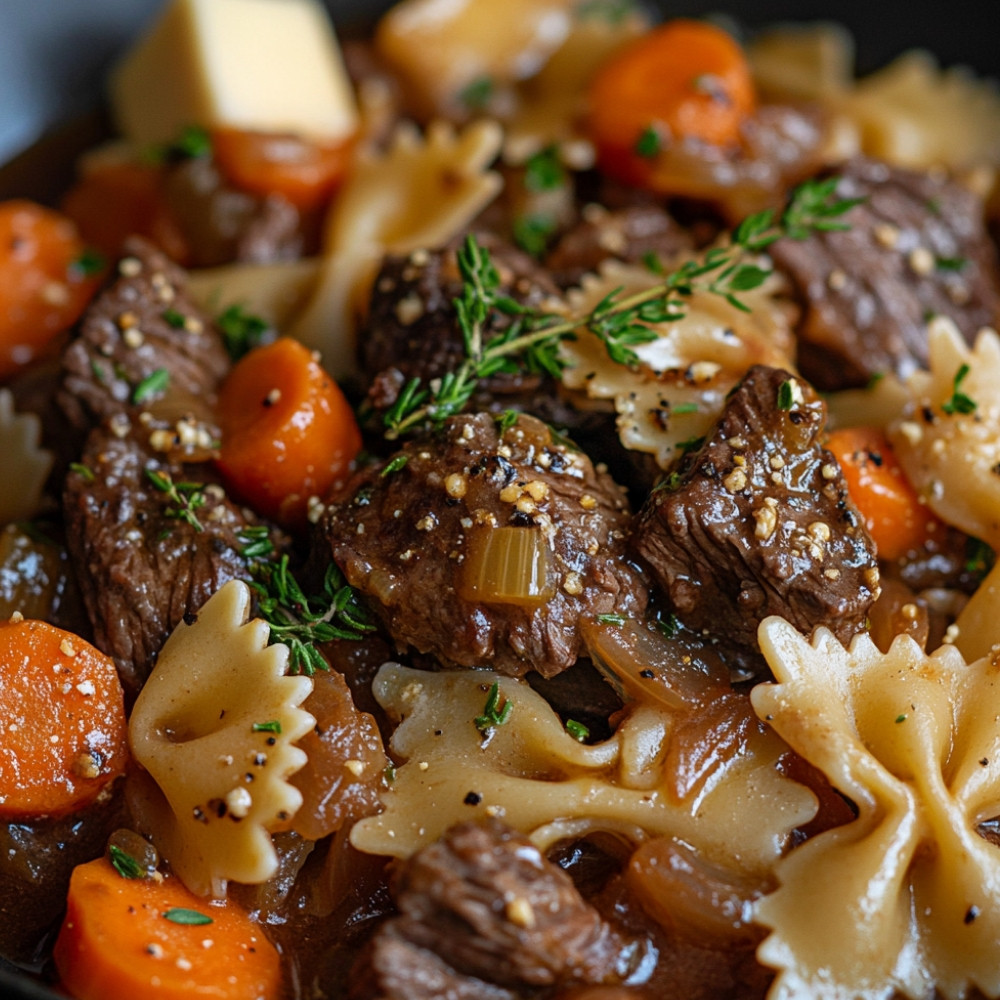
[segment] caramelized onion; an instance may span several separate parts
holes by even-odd
[[[623,698],[658,701],[672,711],[693,708],[705,703],[730,687],[728,673],[720,664],[710,663],[693,655],[684,645],[641,623],[628,620],[619,625],[588,620],[581,622],[581,630],[590,655],[595,665]]]
[[[644,843],[633,854],[626,873],[626,882],[650,917],[675,934],[701,947],[716,948],[752,941],[761,934],[751,922],[752,902],[771,887],[736,869],[725,869],[709,862],[691,848],[667,838],[655,838]]]
[[[12,523],[0,531],[0,618],[8,618],[15,612],[20,612],[27,618],[50,619],[66,584],[67,569],[64,558],[56,545],[32,537]]]
[[[540,528],[504,526],[476,531],[470,537],[460,582],[460,594],[464,599],[476,602],[511,604],[534,608],[551,598],[555,590],[551,562],[551,554]]]

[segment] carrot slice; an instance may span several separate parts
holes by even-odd
[[[115,258],[121,253],[126,238],[132,235],[141,235],[151,240],[173,259],[183,264],[191,258],[187,242],[169,209],[164,191],[164,172],[155,165],[116,161],[92,168],[73,186],[63,199],[62,208],[77,224],[86,239],[105,254]]]
[[[211,997],[217,1000],[267,1000],[281,995],[280,955],[247,914],[233,903],[214,904],[192,894],[175,876],[161,879],[122,877],[104,857],[77,867],[71,877],[65,918],[55,945],[54,959],[64,987],[77,1000],[106,1000],[119,997],[131,1000],[188,1000],[192,997]]]
[[[331,144],[318,144],[294,135],[281,135],[232,129],[219,129],[212,134],[214,156],[219,169],[230,183],[250,193],[262,196],[274,193],[281,194],[302,210],[317,208],[329,199],[346,174],[353,148],[353,141]]]
[[[740,141],[740,123],[756,109],[756,97],[749,64],[739,45],[727,33],[705,22],[677,19],[650,31],[624,47],[604,65],[592,81],[588,96],[590,133],[596,144],[600,166],[608,173],[630,183],[669,193],[669,178],[660,175],[656,165],[660,148],[672,141],[692,139],[717,146],[736,146]]]
[[[123,693],[113,661],[81,638],[41,621],[15,618],[0,624],[0,704],[5,705],[0,746],[0,817],[7,819],[62,815],[92,803],[114,779],[123,774],[127,758],[127,732]]]
[[[282,338],[245,356],[233,369],[220,391],[220,422],[223,431],[218,466],[229,489],[259,512],[291,528],[305,527],[309,498],[324,495],[333,483],[346,472],[361,447],[361,435],[352,411],[341,391],[306,347],[291,338]]]
[[[882,431],[873,427],[855,427],[836,430],[830,434],[826,446],[836,457],[844,474],[852,500],[862,515],[880,557],[892,560],[923,548],[932,537],[943,531],[943,525],[920,499],[897,461],[891,445]]]
[[[13,200],[0,203],[0,377],[10,375],[45,352],[56,337],[74,323],[81,314],[98,286],[100,279],[85,262],[85,245],[72,221],[63,215],[27,200]]]

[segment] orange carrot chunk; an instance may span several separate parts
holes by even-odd
[[[141,235],[152,241],[173,259],[183,264],[190,260],[190,249],[168,205],[164,188],[165,176],[163,170],[155,165],[129,162],[106,163],[90,169],[69,191],[63,199],[62,208],[74,220],[87,240],[110,257],[117,257],[122,251],[125,240],[132,235]]]
[[[113,660],[77,636],[41,621],[12,619],[0,624],[0,702],[4,707],[0,728],[0,817],[9,822],[20,818],[64,815],[92,803],[125,769],[127,758],[127,732],[123,692]]]
[[[900,466],[890,443],[882,431],[873,427],[854,427],[837,430],[830,434],[826,446],[836,457],[844,474],[852,500],[862,515],[880,557],[891,560],[902,558],[908,553],[922,549],[932,537],[944,532],[943,525],[920,499]]]
[[[361,437],[354,415],[342,392],[306,347],[291,338],[282,338],[245,356],[233,369],[220,391],[220,421],[223,432],[218,464],[228,489],[259,512],[291,528],[304,528],[310,496],[323,496],[335,481],[345,473],[361,447]]]
[[[57,336],[77,321],[101,280],[87,261],[84,244],[71,220],[57,212],[26,200],[12,200],[0,203],[0,377],[12,374],[44,353]]]
[[[231,184],[255,195],[280,194],[302,210],[317,208],[329,199],[346,174],[353,146],[353,141],[331,144],[319,144],[294,135],[281,135],[232,129],[220,129],[211,134],[215,159],[222,173]]]
[[[722,30],[701,21],[676,19],[650,31],[624,47],[603,66],[592,82],[588,92],[589,130],[597,148],[599,164],[612,177],[656,191],[670,192],[669,174],[661,175],[657,162],[660,149],[673,142],[693,140],[717,146],[739,145],[741,122],[755,111],[756,97],[749,64],[736,41]]]
[[[106,1000],[123,997],[132,1000],[188,1000],[192,997],[210,997],[216,1000],[272,1000],[281,994],[280,955],[245,912],[230,901],[218,905],[191,894],[175,876],[159,879],[122,877],[104,857],[77,867],[71,876],[66,915],[54,948],[54,960],[64,988],[77,1000]]]

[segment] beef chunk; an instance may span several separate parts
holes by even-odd
[[[533,668],[548,677],[572,665],[582,652],[579,618],[609,612],[640,614],[645,604],[645,589],[634,571],[621,558],[629,515],[623,493],[606,474],[596,471],[588,458],[554,436],[542,422],[525,415],[503,430],[489,414],[451,417],[433,439],[407,444],[389,465],[363,470],[328,507],[323,524],[333,557],[351,585],[361,590],[396,642],[458,666],[485,666],[516,677]],[[510,558],[520,551],[534,565],[536,582],[531,591],[499,593],[479,577],[487,547],[500,545]],[[495,576],[505,576],[500,555],[490,556]]]
[[[221,487],[209,484],[200,493],[204,503],[192,511],[193,524],[179,513],[185,507],[151,480],[147,470],[169,477],[175,483],[188,481],[198,474],[198,467],[178,467],[160,461],[134,434],[120,435],[101,426],[92,432],[80,461],[82,468],[71,470],[66,479],[63,496],[67,543],[98,647],[114,658],[126,689],[134,695],[151,670],[155,657],[170,632],[188,614],[194,612],[227,581],[250,576],[237,533],[248,524],[244,513],[227,500]]]
[[[483,824],[469,823],[452,828],[442,839],[411,857],[398,872],[394,888],[400,915],[381,926],[363,960],[355,996],[403,1000],[437,997],[503,998],[533,995],[535,990],[574,984],[615,984],[627,977],[640,947],[623,939],[582,899],[568,875],[544,858],[528,839],[494,820]]]
[[[557,283],[563,287],[578,284],[584,273],[595,271],[602,261],[612,258],[632,263],[642,262],[650,256],[667,263],[680,252],[692,250],[692,236],[658,205],[641,204],[610,212],[599,205],[586,206],[580,221],[560,238],[545,259],[546,268],[552,272]]]
[[[732,652],[736,661],[754,670],[757,626],[768,615],[781,615],[805,633],[824,624],[845,644],[862,628],[868,609],[879,592],[875,548],[848,496],[846,484],[834,457],[819,444],[825,421],[825,405],[806,383],[779,369],[755,365],[731,395],[718,424],[701,449],[651,495],[639,516],[634,544],[687,627],[705,631]]]
[[[463,293],[455,246],[432,251],[419,250],[406,257],[388,257],[375,281],[368,320],[358,339],[361,366],[369,382],[376,384],[369,397],[377,409],[390,408],[404,384],[416,376],[428,382],[456,369],[467,356],[453,301]],[[575,426],[583,417],[561,398],[558,382],[539,373],[523,371],[499,374],[482,381],[470,407],[483,410],[520,409],[560,426]],[[479,233],[478,242],[489,251],[500,281],[499,293],[531,307],[540,307],[547,296],[557,294],[558,288],[532,258],[495,237]],[[494,334],[509,321],[498,314],[489,323],[485,336]]]
[[[77,337],[67,346],[62,358],[63,384],[57,400],[72,425],[83,433],[103,420],[145,415],[142,422],[149,432],[164,431],[162,451],[176,449],[188,458],[220,437],[213,413],[217,389],[230,364],[221,338],[210,321],[187,295],[185,274],[148,243],[133,241],[118,267],[118,277],[93,303],[82,320]]]
[[[969,341],[985,325],[995,326],[1000,318],[1000,295],[996,255],[984,225],[981,201],[962,186],[934,173],[916,173],[860,158],[841,169],[840,197],[866,199],[843,217],[850,227],[847,231],[817,233],[805,242],[782,240],[770,249],[777,266],[789,276],[805,310],[798,332],[800,369],[818,388],[827,390],[866,385],[874,374],[892,373],[905,377],[928,362],[926,324],[929,313],[950,316]]]

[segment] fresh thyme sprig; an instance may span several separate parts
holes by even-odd
[[[842,216],[863,199],[843,199],[836,197],[837,177],[806,183],[795,190],[781,214],[769,209],[747,218],[731,233],[728,244],[712,248],[700,258],[688,260],[649,289],[629,295],[617,288],[587,313],[567,319],[522,305],[499,291],[500,281],[488,251],[469,234],[457,256],[463,292],[454,302],[466,353],[464,361],[453,371],[427,384],[414,377],[383,417],[386,438],[392,440],[418,428],[439,424],[465,407],[481,381],[500,373],[533,372],[558,378],[565,364],[557,350],[561,341],[574,339],[581,328],[598,336],[613,363],[629,366],[639,364],[634,348],[657,339],[655,324],[679,320],[687,313],[683,302],[698,290],[722,297],[738,310],[750,311],[739,296],[762,285],[772,272],[755,258],[780,238],[803,240],[813,233],[849,229]],[[491,322],[498,316],[508,319],[505,328],[494,332]]]
[[[289,648],[289,673],[312,675],[318,670],[329,670],[329,665],[316,644],[338,639],[358,640],[374,629],[354,589],[348,585],[334,564],[327,567],[320,594],[307,595],[291,571],[287,553],[275,561],[273,547],[265,536],[267,529],[255,526],[244,529],[240,534],[244,547],[243,552],[251,561],[252,587],[257,596],[258,614],[269,624],[271,642],[282,642]]]
[[[167,517],[184,521],[198,532],[205,530],[195,512],[207,502],[203,484],[192,482],[174,482],[169,474],[146,468],[146,476],[156,489],[165,494],[169,504],[164,511]]]

